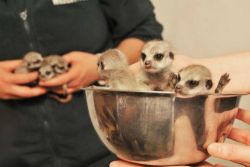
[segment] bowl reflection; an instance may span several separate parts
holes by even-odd
[[[176,97],[173,93],[161,92],[137,92],[110,90],[96,87],[90,87],[85,90],[90,118],[99,137],[109,150],[115,154],[120,158],[131,162],[148,165],[184,165],[197,163],[202,161],[208,157],[206,149],[209,144],[216,141],[223,142],[225,137],[229,134],[232,124],[237,112],[238,100],[239,95],[229,95],[219,96],[215,95],[199,96],[187,98]]]

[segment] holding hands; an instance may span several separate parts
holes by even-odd
[[[233,128],[230,133],[228,137],[229,138],[238,142],[242,143],[244,145],[240,145],[225,143],[213,143],[208,146],[208,153],[212,156],[231,161],[246,166],[250,166],[250,132],[246,130],[243,129]],[[243,109],[239,109],[237,116],[237,120],[238,119],[246,123],[250,124],[250,111],[245,110]],[[130,164],[130,163],[122,161],[114,161],[110,163],[110,167],[143,167],[143,165]],[[206,167],[210,167],[215,166],[217,167],[224,166],[219,164],[213,165],[206,162],[202,162],[204,163],[198,164],[195,166]]]
[[[60,75],[59,76],[47,81],[43,81],[39,84],[40,86],[49,87],[56,87],[65,84],[67,84],[68,88],[67,93],[72,93],[79,90],[80,88],[88,85],[92,83],[98,79],[97,64],[97,56],[94,55],[89,53],[83,52],[71,52],[67,54],[62,57],[71,65],[68,72]]]
[[[38,78],[38,74],[37,72],[22,74],[14,74],[13,71],[21,64],[21,60],[13,60],[9,61],[1,61],[0,64],[0,99],[16,99],[29,98],[41,95],[46,93],[45,89],[41,87],[32,87],[24,86],[24,85],[36,80]]]
[[[250,166],[250,132],[246,130],[243,129],[233,128],[230,133],[228,137],[231,139],[241,143],[244,145],[239,145],[224,143],[214,143],[209,145],[208,147],[208,151],[210,155],[237,163],[241,164],[245,166]],[[237,120],[238,119],[248,124],[250,124],[250,111],[245,110],[243,109],[239,109],[237,116]]]

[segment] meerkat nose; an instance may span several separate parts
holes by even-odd
[[[146,68],[150,68],[151,66],[151,61],[150,60],[146,60],[144,63]]]
[[[175,90],[177,91],[175,92],[180,92],[182,90],[183,86],[181,85],[176,85]]]

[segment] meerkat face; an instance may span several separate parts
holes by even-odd
[[[56,55],[52,55],[45,58],[45,64],[49,64],[52,68],[56,74],[62,74],[68,71],[69,69],[69,64],[61,57]]]
[[[127,67],[128,65],[127,59],[125,55],[123,53],[116,49],[111,49],[104,52],[105,53],[100,54],[97,65],[98,67],[98,72],[101,74],[103,71],[108,70],[122,69]]]
[[[185,68],[180,71],[177,78],[178,82],[175,89],[176,92],[182,95],[195,95],[208,94],[213,85],[212,80],[211,74],[209,70],[206,67],[198,65],[192,65]]]
[[[142,50],[140,62],[141,62],[141,65],[146,72],[152,73],[156,73],[161,71],[169,67],[172,63],[174,59],[174,55],[173,52],[170,51],[170,48],[168,43],[164,41],[160,41],[152,40],[154,41],[147,42]]]
[[[69,68],[69,66],[67,62],[60,57],[61,58],[53,59],[55,60],[51,62],[51,65],[54,70],[57,74],[61,74],[67,72]]]
[[[39,76],[40,80],[48,80],[56,76],[56,74],[54,70],[51,65],[47,64],[48,65],[43,65],[39,70]]]
[[[25,64],[26,64],[27,67],[30,71],[39,69],[41,67],[43,60],[43,59],[42,55],[36,52],[28,52],[24,57],[23,59]]]

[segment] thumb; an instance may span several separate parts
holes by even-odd
[[[141,165],[131,164],[123,161],[114,161],[110,163],[109,167],[144,167]]]
[[[23,62],[20,60],[4,60],[6,61],[1,61],[0,63],[0,67],[8,71],[12,71],[18,67]]]
[[[236,162],[250,163],[249,157],[250,153],[250,147],[248,146],[239,145],[226,143],[213,143],[208,146],[208,153],[213,156],[227,160],[233,161]]]

